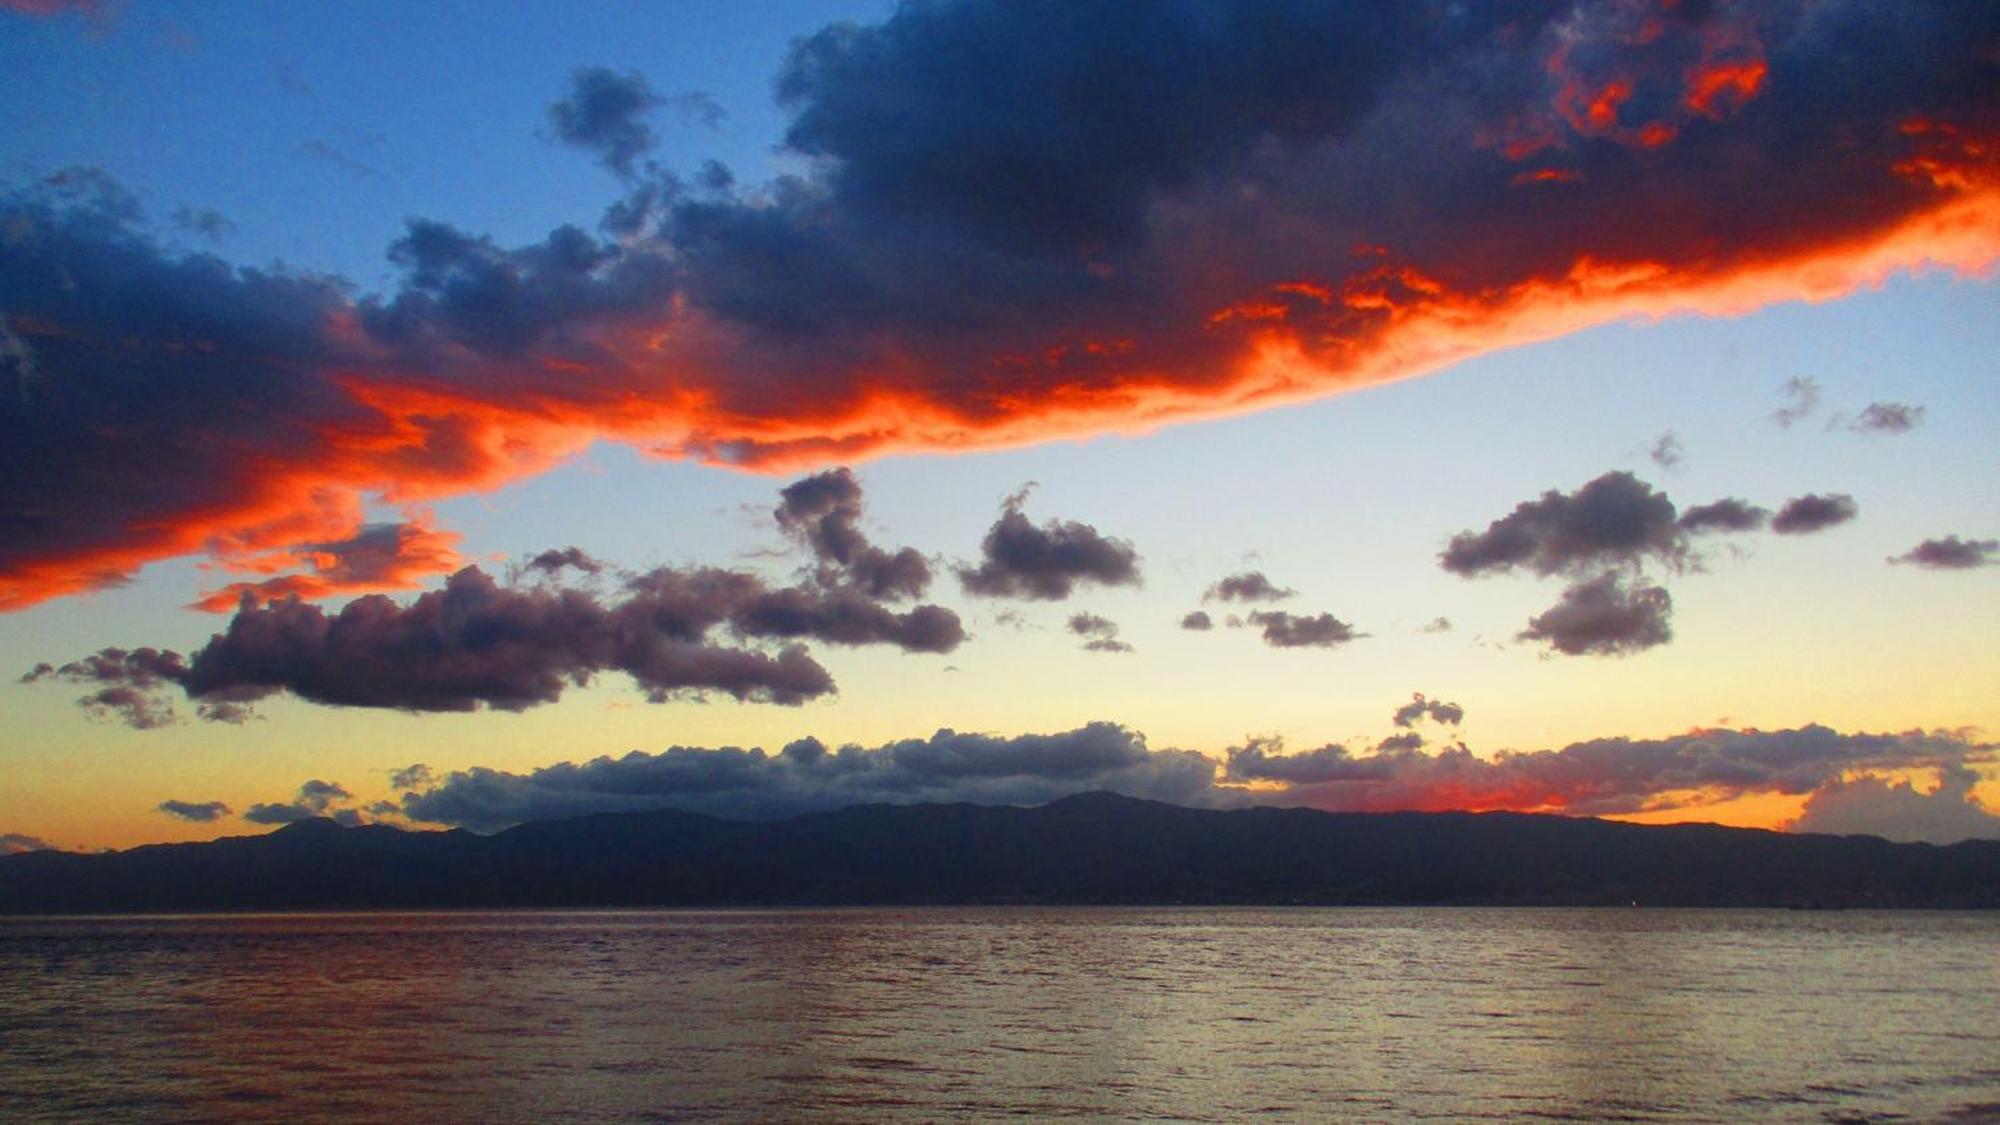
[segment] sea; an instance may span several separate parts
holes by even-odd
[[[932,1121],[1021,1119],[1407,1121],[2000,1121],[2000,914],[1774,910],[1334,908],[1067,908],[350,913],[0,919],[0,1121]]]

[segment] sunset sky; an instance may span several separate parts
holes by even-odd
[[[1194,805],[1513,809],[1951,839],[2000,833],[2000,6],[1971,2],[1024,3],[174,4],[0,0],[0,654],[0,848],[100,848],[258,832],[303,816],[489,831],[529,818],[655,806],[762,817],[870,801],[1037,802],[1098,787]]]

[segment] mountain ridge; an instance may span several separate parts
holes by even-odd
[[[1075,795],[1033,808],[963,804],[860,805],[763,822],[735,821],[676,810],[606,813],[516,825],[492,835],[301,821],[272,833],[91,855],[40,851],[0,858],[0,913],[523,907],[994,904],[1361,904],[2000,907],[2000,840],[1943,845],[1891,843],[1874,837],[1798,835],[1704,824],[1655,826],[1512,812],[1335,813],[1301,808],[1196,809],[1101,792]]]

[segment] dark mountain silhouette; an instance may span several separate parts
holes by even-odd
[[[864,806],[764,823],[733,822],[677,811],[609,814],[527,824],[490,836],[305,821],[266,835],[91,855],[35,852],[0,858],[0,913],[338,908],[973,903],[1407,904],[2000,907],[2000,841],[1969,841],[1948,847],[1696,825],[1657,827],[1553,816],[1500,813],[1330,813],[1299,809],[1198,810],[1098,793],[1029,808],[958,805]]]

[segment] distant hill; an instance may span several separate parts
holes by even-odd
[[[1330,813],[1299,809],[1198,810],[1099,793],[1028,808],[961,805],[864,806],[764,823],[735,822],[675,811],[610,814],[527,824],[490,836],[304,821],[270,834],[91,855],[35,852],[0,858],[0,913],[458,907],[1014,903],[1121,904],[1444,904],[2000,908],[2000,841],[1969,841],[1947,847],[1695,825],[1656,827],[1553,816],[1500,813]]]

